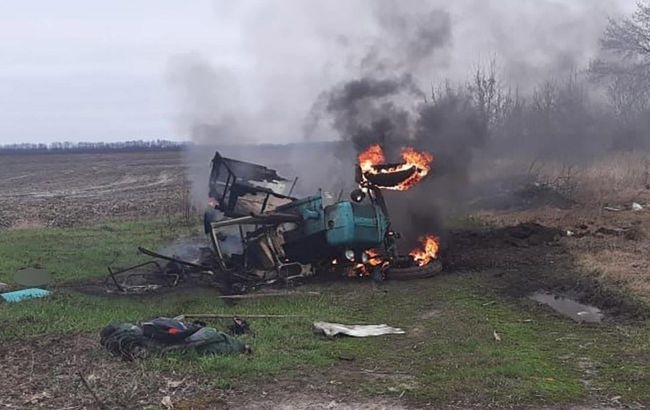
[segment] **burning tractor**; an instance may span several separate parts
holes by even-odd
[[[359,155],[356,174],[357,187],[350,195],[350,200],[332,200],[320,191],[315,195],[302,198],[291,196],[298,179],[290,180],[279,175],[276,171],[263,166],[224,157],[217,152],[214,157],[209,180],[210,207],[204,216],[205,230],[212,244],[217,271],[225,273],[230,284],[285,281],[317,274],[334,273],[347,276],[370,276],[376,279],[430,276],[441,269],[438,257],[438,239],[431,234],[421,238],[422,246],[406,255],[398,254],[396,243],[400,235],[392,228],[382,189],[405,190],[412,187],[428,174],[433,157],[406,147],[402,152],[402,163],[386,164],[381,146],[375,145]]]
[[[396,245],[400,235],[393,231],[382,190],[408,190],[429,174],[433,156],[407,148],[402,151],[402,162],[387,165],[381,147],[376,144],[358,156],[356,175],[357,188],[350,193],[350,200],[333,199],[320,191],[316,195],[300,198],[292,196],[297,180],[290,180],[264,166],[224,157],[217,152],[213,158],[209,181],[209,207],[204,216],[205,230],[212,248],[191,247],[199,252],[191,257],[168,256],[139,247],[140,252],[156,259],[117,271],[108,266],[107,284],[121,292],[138,293],[177,285],[191,278],[201,281],[206,280],[227,292],[244,292],[275,283],[289,283],[293,280],[319,274],[336,274],[350,277],[369,276],[377,280],[424,277],[433,275],[442,268],[438,258],[438,239],[432,235],[421,237],[421,246],[404,255],[399,254]]]

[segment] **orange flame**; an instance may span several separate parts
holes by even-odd
[[[358,154],[358,161],[362,171],[364,172],[368,172],[373,169],[372,166],[382,164],[385,162],[385,158],[382,147],[376,144],[372,145],[362,153]]]
[[[368,258],[366,263],[357,263],[354,267],[352,271],[352,276],[358,276],[362,277],[371,275],[375,268],[379,266],[386,266],[389,264],[389,260],[380,254],[380,252],[376,249],[372,248],[364,251]]]
[[[390,167],[378,169],[373,166],[382,165],[386,163],[384,152],[380,145],[374,144],[358,155],[358,162],[363,174],[371,174],[392,173],[406,171],[412,169],[416,170],[407,179],[394,186],[382,187],[387,189],[403,191],[407,190],[420,181],[430,172],[433,159],[433,155],[427,152],[419,152],[411,147],[406,147],[401,150],[402,163]]]
[[[378,266],[382,264],[383,262],[382,258],[378,251],[375,249],[369,249],[364,252],[367,254],[368,258],[368,264],[374,267],[374,266]]]
[[[409,254],[419,266],[425,265],[431,262],[432,260],[437,258],[439,249],[439,239],[435,236],[430,234],[420,238],[420,241],[423,247],[416,248],[410,251]]]

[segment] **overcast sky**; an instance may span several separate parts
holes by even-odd
[[[347,54],[338,50],[351,51],[350,43],[362,38],[373,29],[364,16],[363,1],[250,1],[246,3],[208,0],[136,0],[106,1],[58,0],[1,0],[0,5],[0,143],[70,141],[106,141],[161,138],[183,140],[188,139],[188,128],[183,124],[184,102],[170,79],[170,64],[181,56],[199,56],[214,67],[228,70],[240,96],[234,107],[257,105],[247,118],[254,121],[258,112],[273,113],[276,118],[295,118],[295,122],[277,121],[270,133],[296,134],[303,116],[309,108],[307,102],[320,91],[314,87],[315,79],[327,83],[339,80],[344,74]],[[607,14],[632,11],[635,0],[462,0],[451,5],[455,27],[454,49],[448,56],[449,63],[430,77],[444,76],[491,54],[505,55],[510,61],[517,55],[530,52],[542,71],[549,64],[533,43],[502,40],[518,30],[530,30],[550,34],[558,28],[542,16],[550,10],[568,18],[560,23],[571,26],[571,38],[553,38],[553,45],[539,44],[540,50],[558,49],[558,42],[584,45],[585,53],[579,58],[588,59],[595,44],[594,33],[601,29]],[[594,10],[604,17],[596,20],[584,10]],[[433,1],[442,5],[453,2]],[[482,33],[484,22],[489,28]]]

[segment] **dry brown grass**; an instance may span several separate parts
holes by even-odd
[[[618,153],[592,162],[581,168],[577,177],[580,188],[581,198],[586,200],[595,199],[598,204],[621,201],[630,201],[641,196],[648,200],[648,189],[650,189],[650,153]]]
[[[483,211],[476,216],[489,223],[500,227],[531,221],[558,228],[566,232],[570,231],[577,235],[564,238],[562,242],[571,254],[579,270],[600,280],[621,287],[650,303],[650,153],[637,152],[613,154],[603,158],[571,167],[559,162],[548,162],[529,165],[529,174],[536,180],[550,185],[561,191],[563,187],[573,186],[572,197],[576,204],[567,209],[545,207],[503,212]],[[498,164],[494,169],[495,174],[525,170],[524,161]],[[645,207],[642,211],[632,211],[631,206],[634,201]],[[598,233],[600,228],[617,231],[621,234]],[[621,211],[607,211],[606,206],[615,207]]]

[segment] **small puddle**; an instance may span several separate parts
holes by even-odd
[[[601,322],[605,315],[596,307],[579,303],[567,297],[558,295],[551,293],[542,291],[538,291],[531,295],[530,299],[534,300],[540,303],[547,305],[563,315],[568,317],[577,322],[597,323]]]
[[[14,275],[14,281],[18,284],[22,286],[29,287],[40,287],[48,285],[52,280],[52,274],[44,269],[26,268],[16,271]]]

